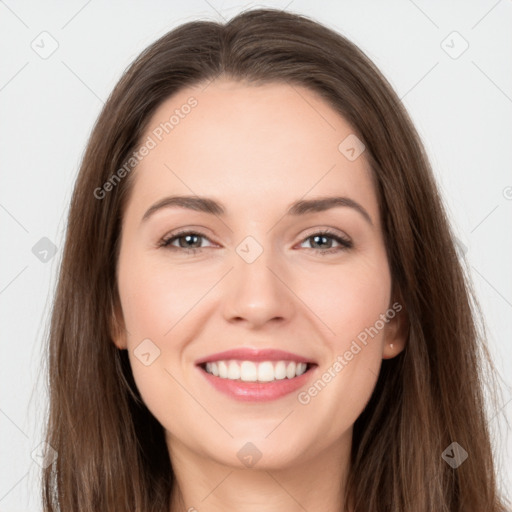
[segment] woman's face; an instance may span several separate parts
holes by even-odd
[[[184,89],[163,103],[155,113],[141,142],[133,190],[123,218],[118,283],[125,332],[113,337],[118,348],[127,348],[135,381],[147,407],[165,429],[171,453],[187,450],[196,456],[232,466],[285,467],[309,459],[340,443],[350,443],[353,423],[364,408],[374,388],[382,359],[396,355],[404,346],[397,329],[400,308],[390,295],[391,283],[376,196],[365,154],[348,123],[315,93],[304,88],[282,84],[248,85],[223,79],[202,87]],[[173,195],[191,197],[180,204],[166,200]],[[309,201],[339,197],[344,200],[314,204]],[[205,197],[219,205],[210,209]],[[199,364],[207,361],[210,374]],[[234,350],[242,352],[223,355],[218,353]]]

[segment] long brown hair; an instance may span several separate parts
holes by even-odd
[[[479,311],[464,268],[459,260],[450,227],[422,143],[404,107],[388,82],[364,53],[343,36],[303,16],[271,9],[246,10],[225,24],[208,21],[191,21],[167,33],[144,51],[126,71],[103,108],[89,140],[71,200],[67,231],[48,337],[47,364],[50,402],[45,440],[59,455],[42,473],[42,496],[46,512],[99,511],[169,512],[174,477],[162,427],[145,406],[135,385],[126,351],[117,349],[112,340],[115,316],[120,310],[116,273],[121,220],[133,182],[131,173],[100,198],[97,191],[122,167],[136,149],[153,112],[168,97],[184,87],[205,83],[221,76],[253,83],[283,82],[307,87],[320,94],[351,126],[366,147],[365,155],[373,170],[394,290],[400,295],[410,330],[405,350],[396,357],[383,362],[377,385],[367,406],[354,425],[352,453],[345,505],[357,512],[399,511],[406,512],[503,511],[505,505],[498,495],[489,429],[485,411],[485,368],[493,369],[479,324]],[[458,468],[451,467],[441,455],[455,441],[469,454]]]

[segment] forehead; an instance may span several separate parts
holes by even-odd
[[[218,198],[227,205],[227,214],[250,206],[285,205],[303,197],[340,193],[365,203],[373,218],[377,218],[376,204],[370,170],[363,151],[357,159],[347,157],[347,147],[354,146],[354,129],[316,93],[304,87],[282,83],[254,85],[223,79],[209,84],[182,89],[162,103],[151,118],[141,143],[152,147],[135,168],[133,200],[143,206],[168,194],[205,195]]]

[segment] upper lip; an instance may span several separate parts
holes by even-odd
[[[209,362],[232,359],[253,361],[257,362],[266,361],[280,361],[278,360],[292,361],[306,363],[315,363],[310,359],[290,352],[273,349],[260,349],[244,347],[238,348],[216,353],[199,359],[194,364],[199,365]]]

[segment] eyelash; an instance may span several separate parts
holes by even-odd
[[[327,255],[340,252],[352,248],[353,245],[351,241],[328,229],[323,230],[312,234],[302,240],[302,243],[316,236],[325,236],[333,239],[341,245],[341,247],[332,248],[325,250],[310,248],[312,250],[317,252],[322,255]],[[205,248],[187,248],[171,246],[170,244],[174,241],[186,235],[196,235],[202,238],[208,239],[208,237],[202,233],[194,231],[183,231],[172,234],[168,237],[163,238],[158,244],[159,247],[163,247],[175,251],[182,251],[186,253],[194,254]]]

